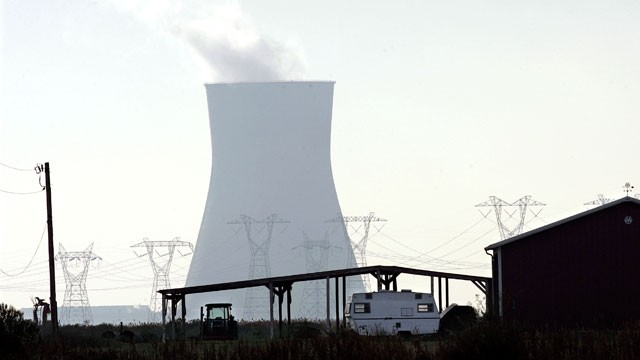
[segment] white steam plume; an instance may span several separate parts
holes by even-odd
[[[218,82],[297,80],[304,76],[305,65],[300,51],[277,41],[261,36],[256,29],[250,17],[244,13],[237,1],[206,1],[192,0],[188,1],[168,0],[111,0],[118,9],[128,12],[147,24],[173,34],[190,46],[204,61],[208,66],[210,80]]]

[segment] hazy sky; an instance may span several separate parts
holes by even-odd
[[[494,195],[511,202],[527,194],[548,206],[526,225],[527,230],[590,208],[582,204],[602,194],[613,199],[623,196],[622,184],[640,179],[636,162],[640,107],[640,6],[636,1],[397,1],[341,1],[305,2],[288,0],[227,2],[195,1],[65,1],[3,0],[2,7],[0,85],[0,163],[27,170],[44,161],[51,163],[56,251],[58,241],[69,251],[81,251],[94,242],[93,251],[103,259],[90,269],[87,283],[91,304],[148,304],[153,276],[147,259],[137,257],[130,246],[144,239],[167,240],[177,237],[195,243],[208,188],[211,154],[204,82],[269,80],[336,80],[333,111],[332,152],[334,179],[344,215],[365,215],[372,211],[388,220],[381,232],[370,238],[368,264],[389,264],[489,275],[489,259],[482,247],[501,240],[491,214],[485,220],[475,206]],[[0,277],[0,301],[27,307],[32,296],[48,297],[46,235],[41,239],[46,222],[45,194],[17,195],[6,193],[39,191],[38,174],[0,166]],[[189,256],[174,260],[172,284],[181,287],[188,271]],[[62,304],[65,285],[58,265],[58,302]],[[466,302],[476,289],[452,295],[453,301]]]

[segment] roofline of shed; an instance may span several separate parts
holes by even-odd
[[[379,265],[365,267],[323,271],[319,272],[298,274],[256,279],[211,284],[159,290],[157,292],[165,296],[178,296],[209,292],[264,286],[271,284],[278,286],[285,284],[291,284],[298,282],[359,275],[368,274],[374,275],[378,273],[382,275],[398,275],[403,274],[429,276],[458,280],[477,281],[489,283],[491,278],[479,276],[434,271],[394,266]]]
[[[524,233],[501,241],[490,245],[484,248],[486,251],[493,250],[508,244],[547,230],[552,228],[575,220],[583,217],[609,208],[625,202],[632,202],[640,205],[640,200],[630,196],[626,196],[622,198],[585,211],[563,219],[541,227],[532,230]]]

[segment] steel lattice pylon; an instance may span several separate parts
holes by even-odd
[[[598,199],[594,200],[584,203],[584,205],[603,205],[608,203],[612,201],[613,200],[609,198],[605,198],[603,194],[598,194]]]
[[[142,247],[146,248],[146,254],[138,255],[139,257],[148,256],[151,264],[154,275],[154,279],[150,301],[150,305],[149,322],[157,322],[158,313],[161,309],[161,295],[156,291],[160,290],[170,288],[170,270],[172,261],[176,250],[183,256],[189,255],[180,253],[179,248],[187,247],[193,253],[193,245],[187,241],[182,241],[177,237],[169,241],[151,241],[145,237],[142,242],[131,246],[132,247]],[[161,253],[156,250],[161,248],[166,249],[166,252]]]
[[[326,301],[326,286],[324,280],[304,281],[304,286],[300,309],[300,317],[308,319],[318,319],[322,318],[323,312],[323,305]],[[305,240],[302,245],[295,248],[304,248],[305,252],[306,268],[308,273],[324,271],[328,269],[329,252],[333,249],[339,248],[331,246],[326,233],[324,240],[318,241],[309,240],[308,235],[304,233]],[[330,295],[335,298],[335,293]]]
[[[269,250],[272,237],[273,228],[275,223],[288,223],[290,222],[279,218],[277,214],[273,214],[260,221],[243,214],[236,220],[228,222],[228,224],[240,224],[244,227],[249,245],[251,254],[249,274],[249,280],[254,279],[270,277],[271,273],[269,258]],[[255,320],[267,318],[269,299],[269,292],[264,289],[252,287],[247,290],[243,315],[243,319],[248,320]],[[263,241],[256,241],[254,236],[266,229],[266,233]],[[259,224],[264,226],[258,229],[253,228],[252,224]]]
[[[68,324],[92,324],[93,320],[88,296],[86,286],[86,281],[89,268],[92,261],[101,259],[97,255],[92,252],[93,243],[83,251],[77,252],[67,252],[61,244],[59,244],[59,251],[55,259],[60,262],[63,270],[66,288],[65,291],[60,322]]]
[[[366,248],[368,240],[370,236],[370,227],[372,222],[385,222],[388,220],[375,217],[375,213],[371,212],[366,216],[339,216],[335,219],[327,220],[331,222],[342,222],[346,237],[351,245],[354,254],[354,258],[349,257],[347,265],[347,268],[363,267],[367,267],[366,254]],[[359,288],[360,284],[356,277],[350,277],[348,281],[348,286],[352,294],[354,289]],[[360,278],[365,287],[365,291],[370,291],[370,284],[368,275],[364,275]],[[380,228],[376,228],[376,233],[382,229],[382,225]],[[361,238],[356,241],[352,239],[357,237]]]
[[[495,196],[489,196],[490,200],[476,205],[476,207],[493,207],[497,223],[502,240],[518,235],[522,232],[526,215],[527,209],[532,206],[545,206],[545,204],[531,199],[531,195],[527,195],[511,203],[509,203]],[[510,226],[505,222],[509,219],[515,219],[515,225]],[[530,211],[534,216],[538,216],[542,209],[537,212]],[[518,208],[510,212],[505,208],[513,208],[514,207]],[[490,213],[483,213],[485,217]],[[515,218],[516,213],[518,213],[518,218]],[[506,220],[504,217],[505,213],[507,216]]]

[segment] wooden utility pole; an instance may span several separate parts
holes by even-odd
[[[51,197],[51,192],[50,177],[49,164],[47,161],[44,166],[45,178],[46,201],[47,207],[47,222],[48,242],[49,262],[50,284],[51,322],[52,320],[52,332],[57,334],[58,328],[58,317],[56,296],[55,277],[54,249],[53,240],[52,210]]]

